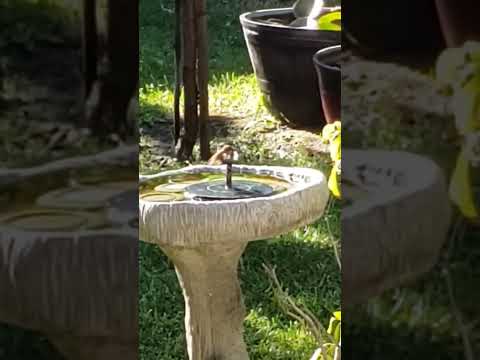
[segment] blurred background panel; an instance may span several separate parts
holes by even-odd
[[[37,1],[17,0],[0,3],[0,300],[0,359],[137,359],[138,190],[138,145],[136,120],[138,72],[138,1]]]
[[[480,68],[480,27],[476,18],[479,8],[478,2],[468,0],[452,2],[442,0],[390,2],[372,1],[367,3],[351,0],[344,3],[344,45],[345,62],[342,68],[342,127],[344,150],[342,185],[348,205],[342,209],[342,304],[344,308],[344,356],[349,359],[414,359],[428,357],[439,359],[475,359],[480,351],[478,319],[480,312],[477,287],[480,272],[478,253],[478,165],[475,147],[478,143],[478,103]]]

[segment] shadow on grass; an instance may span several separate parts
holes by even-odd
[[[169,145],[173,149],[174,136],[173,109],[167,107],[162,104],[154,104],[147,102],[142,102],[140,109],[140,120],[139,125],[142,130],[144,135],[147,135],[157,140]],[[220,138],[225,139],[235,135],[235,131],[241,130],[236,127],[240,125],[235,121],[241,119],[237,117],[221,115],[211,115],[209,121],[209,134],[211,139],[215,139]],[[168,155],[173,156],[175,155],[172,150]]]
[[[344,319],[348,320],[344,325],[344,339],[349,345],[343,355],[349,358],[388,359],[418,359],[427,358],[443,360],[452,359],[465,359],[464,349],[459,327],[453,313],[443,270],[448,268],[451,276],[452,292],[458,309],[462,315],[464,326],[468,327],[468,331],[473,353],[478,354],[480,350],[480,330],[477,320],[480,316],[480,293],[471,290],[477,288],[480,278],[480,245],[478,241],[480,234],[478,230],[470,228],[467,234],[452,247],[450,256],[447,261],[446,254],[435,268],[417,281],[409,286],[388,291],[364,305],[343,309]],[[348,353],[349,349],[356,354]],[[370,346],[374,343],[375,347]]]
[[[152,102],[147,100],[143,101],[141,99],[139,110],[139,118],[141,127],[146,126],[150,126],[155,124],[159,125],[163,125],[166,127],[173,126],[173,103],[170,108],[163,104],[164,103]]]
[[[141,102],[138,125],[142,136],[142,140],[139,145],[139,170],[140,174],[151,174],[160,171],[169,160],[175,156],[173,118],[168,114],[168,110],[164,106],[157,104],[153,104],[146,102]]]
[[[36,332],[31,331],[0,323],[0,360],[7,360],[65,360],[42,335]]]
[[[447,360],[460,360],[465,359],[460,341],[450,338],[444,338],[432,339],[431,334],[424,332],[420,332],[414,333],[409,329],[403,326],[399,326],[394,328],[390,325],[386,326],[372,326],[372,324],[366,321],[365,324],[353,327],[349,323],[342,324],[342,333],[344,340],[348,345],[345,349],[342,354],[345,359],[362,359],[379,360],[390,359],[395,360],[424,359]],[[345,316],[350,317],[350,313],[343,311]]]

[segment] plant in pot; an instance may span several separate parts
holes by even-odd
[[[253,68],[266,105],[272,112],[283,120],[294,126],[311,126],[320,127],[325,124],[317,78],[313,64],[313,56],[318,50],[341,43],[341,7],[326,6],[322,0],[298,0],[293,7],[288,8],[261,10],[242,14],[240,18]]]

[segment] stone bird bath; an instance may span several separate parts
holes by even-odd
[[[450,223],[450,207],[444,175],[438,166],[427,158],[404,152],[349,150],[344,150],[343,155],[346,160],[343,164],[342,182],[352,179],[355,184],[351,187],[342,183],[342,189],[345,197],[352,195],[352,203],[342,208],[342,301],[344,305],[358,304],[389,289],[404,284],[417,278],[432,268],[446,239]]]
[[[138,193],[136,177],[124,177],[121,182],[104,187],[102,181],[76,188],[69,185],[70,170],[125,162],[130,162],[137,152],[136,147],[122,151],[111,151],[100,155],[59,161],[35,168],[0,171],[0,321],[27,329],[42,332],[67,360],[103,360],[107,359],[134,360],[138,358],[138,290],[138,226],[131,220],[138,219],[137,197]],[[81,195],[72,198],[65,190],[75,188]]]
[[[249,241],[272,238],[315,221],[321,216],[329,197],[325,176],[319,171],[301,168],[246,166],[231,167],[234,174],[249,174],[270,176],[288,181],[291,185],[286,191],[269,196],[235,199],[199,201],[191,199],[174,202],[157,202],[140,199],[139,227],[141,240],[158,245],[173,262],[183,291],[186,309],[185,322],[188,353],[190,360],[222,359],[227,360],[247,360],[248,354],[243,338],[243,325],[245,310],[237,274],[238,262]],[[141,184],[175,175],[204,173],[223,174],[226,169],[222,166],[192,166],[183,169],[140,177]]]

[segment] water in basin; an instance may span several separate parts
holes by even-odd
[[[138,212],[133,201],[131,208],[126,208],[123,203],[117,200],[131,193],[138,197],[138,175],[127,169],[115,167],[104,167],[100,169],[87,169],[76,171],[65,171],[34,177],[0,189],[0,226],[4,225],[25,231],[69,231],[117,228],[120,225],[135,227],[138,222]]]
[[[195,196],[188,191],[196,188],[200,193],[209,190],[215,192],[217,196],[216,200],[229,198],[229,193],[225,186],[225,175],[221,173],[216,174],[208,173],[199,173],[197,174],[181,174],[172,176],[153,179],[140,185],[140,198],[145,201],[158,202],[171,202],[192,199],[209,201]],[[270,196],[280,193],[288,189],[292,185],[288,182],[271,176],[263,176],[248,174],[233,174],[232,179],[233,187],[239,191],[257,191],[260,197],[264,193]]]

